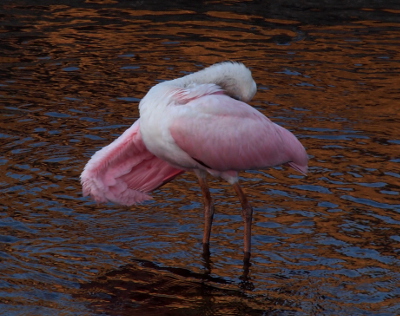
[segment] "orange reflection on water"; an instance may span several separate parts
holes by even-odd
[[[240,315],[238,309],[247,310],[249,315],[260,315],[264,312],[313,314],[334,313],[351,315],[357,311],[392,312],[396,306],[398,272],[399,178],[399,115],[397,108],[399,78],[398,23],[363,20],[315,26],[292,19],[271,17],[264,13],[235,13],[214,8],[200,13],[193,10],[170,10],[154,11],[139,7],[111,6],[117,1],[86,1],[87,7],[56,5],[30,11],[8,5],[23,28],[24,36],[12,29],[4,42],[14,53],[0,58],[6,72],[1,78],[3,106],[0,110],[0,129],[3,152],[0,162],[3,206],[4,266],[9,273],[0,275],[9,285],[4,291],[9,298],[2,304],[46,307],[57,313],[64,309],[82,315],[89,312],[78,304],[90,302],[94,311],[117,315],[130,314],[141,309],[158,313],[163,309],[201,311],[208,308],[218,314]],[[217,179],[211,179],[216,206],[211,248],[211,262],[205,262],[201,255],[202,209],[200,192],[194,176],[186,173],[154,193],[155,202],[129,208],[112,205],[97,205],[82,197],[78,176],[91,154],[117,137],[138,118],[137,102],[157,81],[172,79],[222,60],[241,60],[251,67],[259,88],[252,105],[299,136],[311,156],[309,176],[304,177],[285,167],[263,171],[243,173],[243,185],[255,208],[253,257],[248,278],[243,280],[242,249],[243,228],[238,200],[231,188]],[[153,309],[151,304],[164,295],[172,302]],[[132,264],[132,257],[155,264],[149,267]],[[183,269],[206,279],[177,275]],[[54,300],[42,298],[50,292]]]

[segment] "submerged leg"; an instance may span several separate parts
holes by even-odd
[[[208,186],[206,178],[206,174],[204,171],[196,170],[196,174],[199,180],[200,187],[204,198],[204,230],[202,244],[203,242],[203,254],[209,255],[209,243],[214,212],[214,207],[210,192]]]
[[[240,187],[239,182],[238,184],[237,182],[233,184],[233,188],[234,188],[240,200],[242,207],[242,215],[244,222],[244,262],[248,262],[250,258],[251,248],[251,234],[252,216],[253,210],[249,202],[248,201],[247,197]]]

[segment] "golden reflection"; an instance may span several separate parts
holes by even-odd
[[[315,306],[315,314],[338,310],[338,315],[355,308],[371,311],[389,310],[397,304],[394,294],[398,278],[399,182],[399,75],[398,24],[379,21],[358,21],[317,26],[287,19],[267,18],[263,15],[235,13],[215,9],[199,14],[192,10],[151,11],[141,7],[98,7],[118,1],[85,1],[93,6],[76,8],[65,5],[50,5],[40,18],[19,21],[24,27],[24,39],[17,31],[4,39],[4,45],[14,49],[0,59],[5,72],[1,77],[0,140],[3,150],[0,159],[0,178],[2,197],[2,226],[4,265],[9,273],[2,276],[10,286],[5,290],[12,304],[27,304],[16,288],[72,294],[84,302],[92,302],[99,312],[109,311],[113,297],[143,305],[165,295],[175,299],[170,308],[196,308],[210,298],[221,312],[231,312],[235,303],[255,314],[262,310],[305,312],[307,304]],[[222,60],[240,60],[251,68],[260,89],[252,104],[272,119],[298,135],[312,157],[309,176],[303,178],[285,167],[264,171],[242,173],[244,186],[255,208],[253,260],[248,279],[255,289],[240,292],[238,279],[244,274],[241,258],[243,228],[239,205],[232,188],[217,179],[210,180],[217,208],[211,241],[211,263],[204,264],[201,257],[202,212],[201,199],[195,177],[186,173],[154,193],[154,201],[134,208],[94,204],[81,196],[78,176],[89,156],[123,132],[138,116],[137,102],[157,81],[175,78]],[[174,274],[174,268],[200,274],[206,270],[228,283],[221,284],[208,278],[210,294],[204,295],[205,283]],[[38,299],[36,305],[63,310],[61,302]],[[145,268],[132,265],[132,258],[149,261],[158,267]],[[148,301],[130,297],[145,293]],[[145,278],[134,288],[128,288],[141,277]],[[158,281],[166,286],[150,288]],[[173,294],[165,293],[173,288],[178,290]],[[83,291],[76,289],[76,284],[82,284]]]

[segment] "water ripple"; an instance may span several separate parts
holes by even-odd
[[[183,4],[175,2],[117,1],[94,0],[77,3],[62,1],[48,5],[38,5],[22,1],[2,3],[2,51],[0,55],[0,143],[3,149],[0,155],[0,256],[3,268],[0,274],[0,309],[8,315],[210,315],[394,315],[399,311],[400,249],[399,159],[400,129],[398,78],[399,69],[398,8],[388,2],[377,6],[369,1],[339,4],[313,1],[279,3],[228,1]],[[110,204],[98,205],[81,194],[79,175],[85,163],[94,152],[117,137],[139,117],[137,105],[150,87],[159,82],[187,74],[222,60],[244,61],[251,69],[258,86],[257,95],[250,104],[298,136],[310,155],[310,171],[307,177],[296,173],[285,166],[241,173],[241,181],[254,206],[253,247],[252,267],[243,266],[241,255],[243,227],[239,203],[231,187],[217,179],[209,179],[216,208],[209,261],[201,256],[202,200],[195,176],[186,173],[153,193],[154,200],[131,208]]]

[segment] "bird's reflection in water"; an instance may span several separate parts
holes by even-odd
[[[195,273],[186,269],[160,266],[150,261],[134,259],[132,263],[108,272],[89,283],[81,284],[80,297],[90,302],[90,307],[97,313],[109,315],[230,315],[264,315],[265,311],[261,306],[256,297],[250,294],[254,287],[249,278],[250,262],[244,262],[243,274],[240,278],[241,282],[237,284],[219,277],[212,276],[212,262],[209,255],[203,255],[205,273]]]
[[[250,260],[250,253],[246,253],[244,254],[243,265],[243,273],[241,277],[240,278],[241,282],[239,285],[240,288],[244,290],[253,290],[254,286],[249,276],[250,269],[251,265]],[[202,254],[205,271],[204,275],[210,275],[211,273],[212,267],[212,263],[211,259],[210,254],[209,244],[203,244],[203,254]]]

